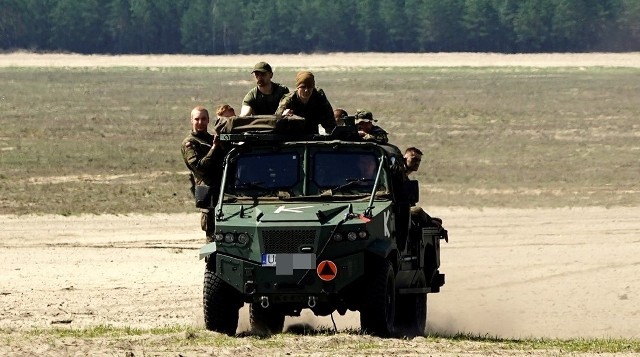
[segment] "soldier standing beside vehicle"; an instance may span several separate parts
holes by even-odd
[[[202,106],[196,106],[191,113],[192,132],[183,140],[181,147],[181,152],[185,163],[191,172],[192,176],[192,193],[195,195],[196,186],[208,186],[209,190],[206,196],[207,201],[201,209],[202,214],[201,219],[201,227],[206,233],[208,242],[214,234],[214,221],[211,212],[213,206],[217,200],[222,172],[222,161],[224,157],[224,152],[219,140],[218,135],[211,135],[207,130],[209,122],[209,114],[206,108]]]
[[[248,92],[243,99],[240,115],[242,117],[252,115],[271,115],[275,113],[280,101],[285,94],[289,93],[289,88],[280,84],[272,82],[273,73],[271,66],[265,62],[258,62],[254,67],[252,73],[256,79],[257,86]]]
[[[297,73],[296,78],[296,91],[288,94],[283,97],[276,112],[276,116],[281,117],[296,115],[305,118],[305,127],[304,132],[307,134],[318,134],[318,125],[322,125],[326,132],[330,133],[336,126],[332,107],[322,89],[316,89],[314,75],[308,71],[302,71]]]
[[[405,162],[405,179],[409,181],[409,175],[419,169],[423,155],[422,151],[414,147],[410,147],[405,150],[404,156]],[[432,217],[424,211],[422,207],[415,206],[415,204],[410,208],[412,220],[419,224],[421,226],[434,226],[442,228],[442,219],[436,217]]]
[[[410,147],[405,150],[404,156],[405,162],[405,168],[406,168],[405,172],[407,176],[413,172],[417,171],[420,165],[422,159],[423,153],[418,148]]]

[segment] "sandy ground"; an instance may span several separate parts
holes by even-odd
[[[640,52],[630,53],[576,53],[530,54],[467,53],[344,53],[281,55],[272,54],[256,55],[230,55],[208,56],[180,55],[121,55],[117,56],[62,54],[36,54],[24,52],[0,53],[0,67],[16,66],[23,67],[107,67],[114,66],[159,67],[185,66],[196,67],[227,67],[252,68],[256,62],[267,60],[277,71],[278,67],[317,68],[335,67],[339,68],[360,67],[445,67],[468,66],[480,67],[493,66],[559,67],[588,67],[593,66],[616,67],[640,67]]]
[[[429,295],[428,331],[443,334],[460,332],[501,337],[615,337],[640,338],[640,208],[510,209],[462,209],[439,207],[428,210],[444,219],[452,240],[442,248],[442,272],[446,273],[447,282],[440,293]],[[203,239],[198,213],[175,215],[76,216],[0,216],[0,327],[5,333],[0,338],[0,355],[178,355],[173,351],[149,351],[115,339],[22,340],[9,331],[28,332],[36,328],[75,328],[105,325],[148,328],[170,325],[202,326],[202,281],[204,265],[196,256]],[[534,67],[589,66],[640,67],[640,53],[612,54],[549,54],[527,55],[473,54],[358,54],[227,56],[94,56],[11,53],[0,55],[0,66],[66,67],[137,66],[145,67],[186,66],[252,67],[255,62],[265,60],[278,67],[437,66],[530,66]],[[379,342],[368,337],[341,334],[333,337],[305,336],[289,339],[284,348],[259,350],[246,341],[241,348],[212,347],[192,350],[182,355],[321,355],[324,347],[347,345],[365,346]],[[394,355],[535,355],[541,353],[526,351],[506,352],[477,345],[451,347],[447,341],[426,344],[418,338],[410,341],[394,340],[385,342],[385,349],[344,350],[341,354]],[[306,314],[297,318],[287,318],[286,325],[331,326],[331,319]],[[341,330],[358,327],[358,313],[336,316],[336,326]],[[241,313],[239,332],[249,329],[246,308]]]
[[[447,282],[440,293],[429,295],[429,331],[441,333],[469,332],[475,334],[508,337],[640,337],[640,209],[620,208],[540,209],[536,210],[502,209],[471,210],[467,209],[433,208],[433,212],[444,218],[451,237],[450,243],[443,245],[441,270],[446,273]],[[198,213],[173,215],[81,216],[0,216],[0,328],[26,329],[56,326],[81,327],[104,325],[138,327],[157,327],[176,324],[202,326],[201,297],[203,265],[196,256],[204,235],[198,229]],[[331,326],[331,320],[308,314],[298,318],[287,318],[287,322]],[[336,317],[337,328],[358,328],[357,312]],[[247,328],[248,320],[246,313],[241,316],[240,331]]]

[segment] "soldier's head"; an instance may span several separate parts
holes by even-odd
[[[219,106],[216,112],[217,117],[231,117],[236,116],[235,109],[228,104],[222,104],[224,105]]]
[[[420,165],[422,159],[423,153],[418,149],[414,147],[410,147],[405,150],[404,157],[405,161],[405,165],[407,169],[407,174],[417,171]]]
[[[315,78],[312,72],[306,71],[299,71],[296,76],[296,92],[299,97],[304,100],[308,100],[311,96],[315,87]]]
[[[254,75],[257,85],[260,88],[266,87],[270,85],[273,76],[273,72],[271,67],[268,63],[264,62],[259,62],[255,64],[255,65],[251,73]]]
[[[193,132],[207,132],[207,127],[209,123],[209,115],[208,111],[205,107],[201,106],[196,106],[191,112],[191,118],[192,128]]]
[[[339,126],[344,125],[344,117],[348,116],[348,114],[344,109],[340,108],[335,108],[333,114],[334,112],[334,118],[337,126],[338,125]]]
[[[373,128],[373,122],[377,121],[375,119],[374,121],[372,112],[364,110],[358,110],[355,115],[355,122],[357,126],[358,130],[366,133],[370,133]]]

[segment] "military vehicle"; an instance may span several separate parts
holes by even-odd
[[[445,282],[444,274],[440,273],[440,239],[447,239],[447,231],[439,225],[411,223],[410,206],[419,199],[417,181],[407,180],[402,153],[394,146],[361,141],[353,125],[337,128],[329,135],[298,136],[290,132],[233,130],[220,136],[227,149],[219,197],[213,209],[215,220],[214,240],[200,249],[200,258],[206,260],[203,295],[204,317],[206,329],[233,335],[237,330],[240,308],[246,303],[250,303],[250,324],[257,334],[270,334],[282,332],[285,316],[299,316],[302,309],[310,309],[317,316],[327,316],[334,312],[359,311],[362,331],[379,336],[422,335],[425,331],[428,293],[437,293]]]

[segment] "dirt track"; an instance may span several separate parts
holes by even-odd
[[[640,231],[639,208],[534,210],[492,209],[478,210],[437,208],[430,210],[444,218],[451,237],[450,243],[443,246],[442,260],[447,282],[440,294],[429,295],[429,331],[443,333],[468,332],[475,334],[508,337],[640,337]],[[45,216],[0,216],[0,269],[3,273],[0,277],[0,328],[24,329],[57,326],[82,327],[104,325],[139,327],[159,327],[167,325],[202,325],[201,298],[203,263],[197,259],[197,250],[202,240],[202,232],[197,229],[199,214],[177,215],[84,216],[80,217]],[[331,326],[330,318],[317,318],[309,314],[299,318],[287,318],[287,322]],[[358,327],[357,312],[335,319],[339,329]],[[248,319],[244,313],[239,330],[247,329]]]
[[[443,218],[451,236],[451,242],[443,246],[441,266],[448,280],[441,293],[429,296],[429,331],[443,334],[460,332],[501,337],[640,337],[640,207],[629,208],[547,209],[530,210],[430,208],[432,213]],[[201,299],[203,263],[196,258],[203,236],[198,227],[198,213],[181,215],[129,216],[0,216],[0,329],[7,331],[30,331],[35,328],[99,326],[158,327],[168,325],[202,325]],[[250,68],[255,62],[267,58],[276,67],[438,66],[595,66],[640,67],[640,53],[622,54],[501,55],[493,54],[345,54],[286,56],[106,56],[17,54],[0,54],[0,67],[15,66],[145,66],[210,66]],[[146,351],[133,339],[132,346],[113,338],[91,340],[73,339],[24,341],[8,332],[2,336],[0,355],[101,355],[105,354],[150,355],[176,355],[175,351],[160,353]],[[365,336],[338,335],[289,338],[283,348],[261,349],[248,342],[237,348],[210,347],[192,351],[186,355],[278,355],[333,355],[324,348],[346,345],[368,346],[379,341]],[[341,354],[393,355],[531,355],[530,351],[483,350],[476,343],[452,348],[447,340],[428,345],[420,341],[386,340],[384,349],[341,350]],[[289,319],[285,323],[331,326],[330,318],[318,318],[308,315]],[[358,327],[357,312],[335,318],[340,329]],[[241,315],[240,331],[249,328],[245,309]]]

